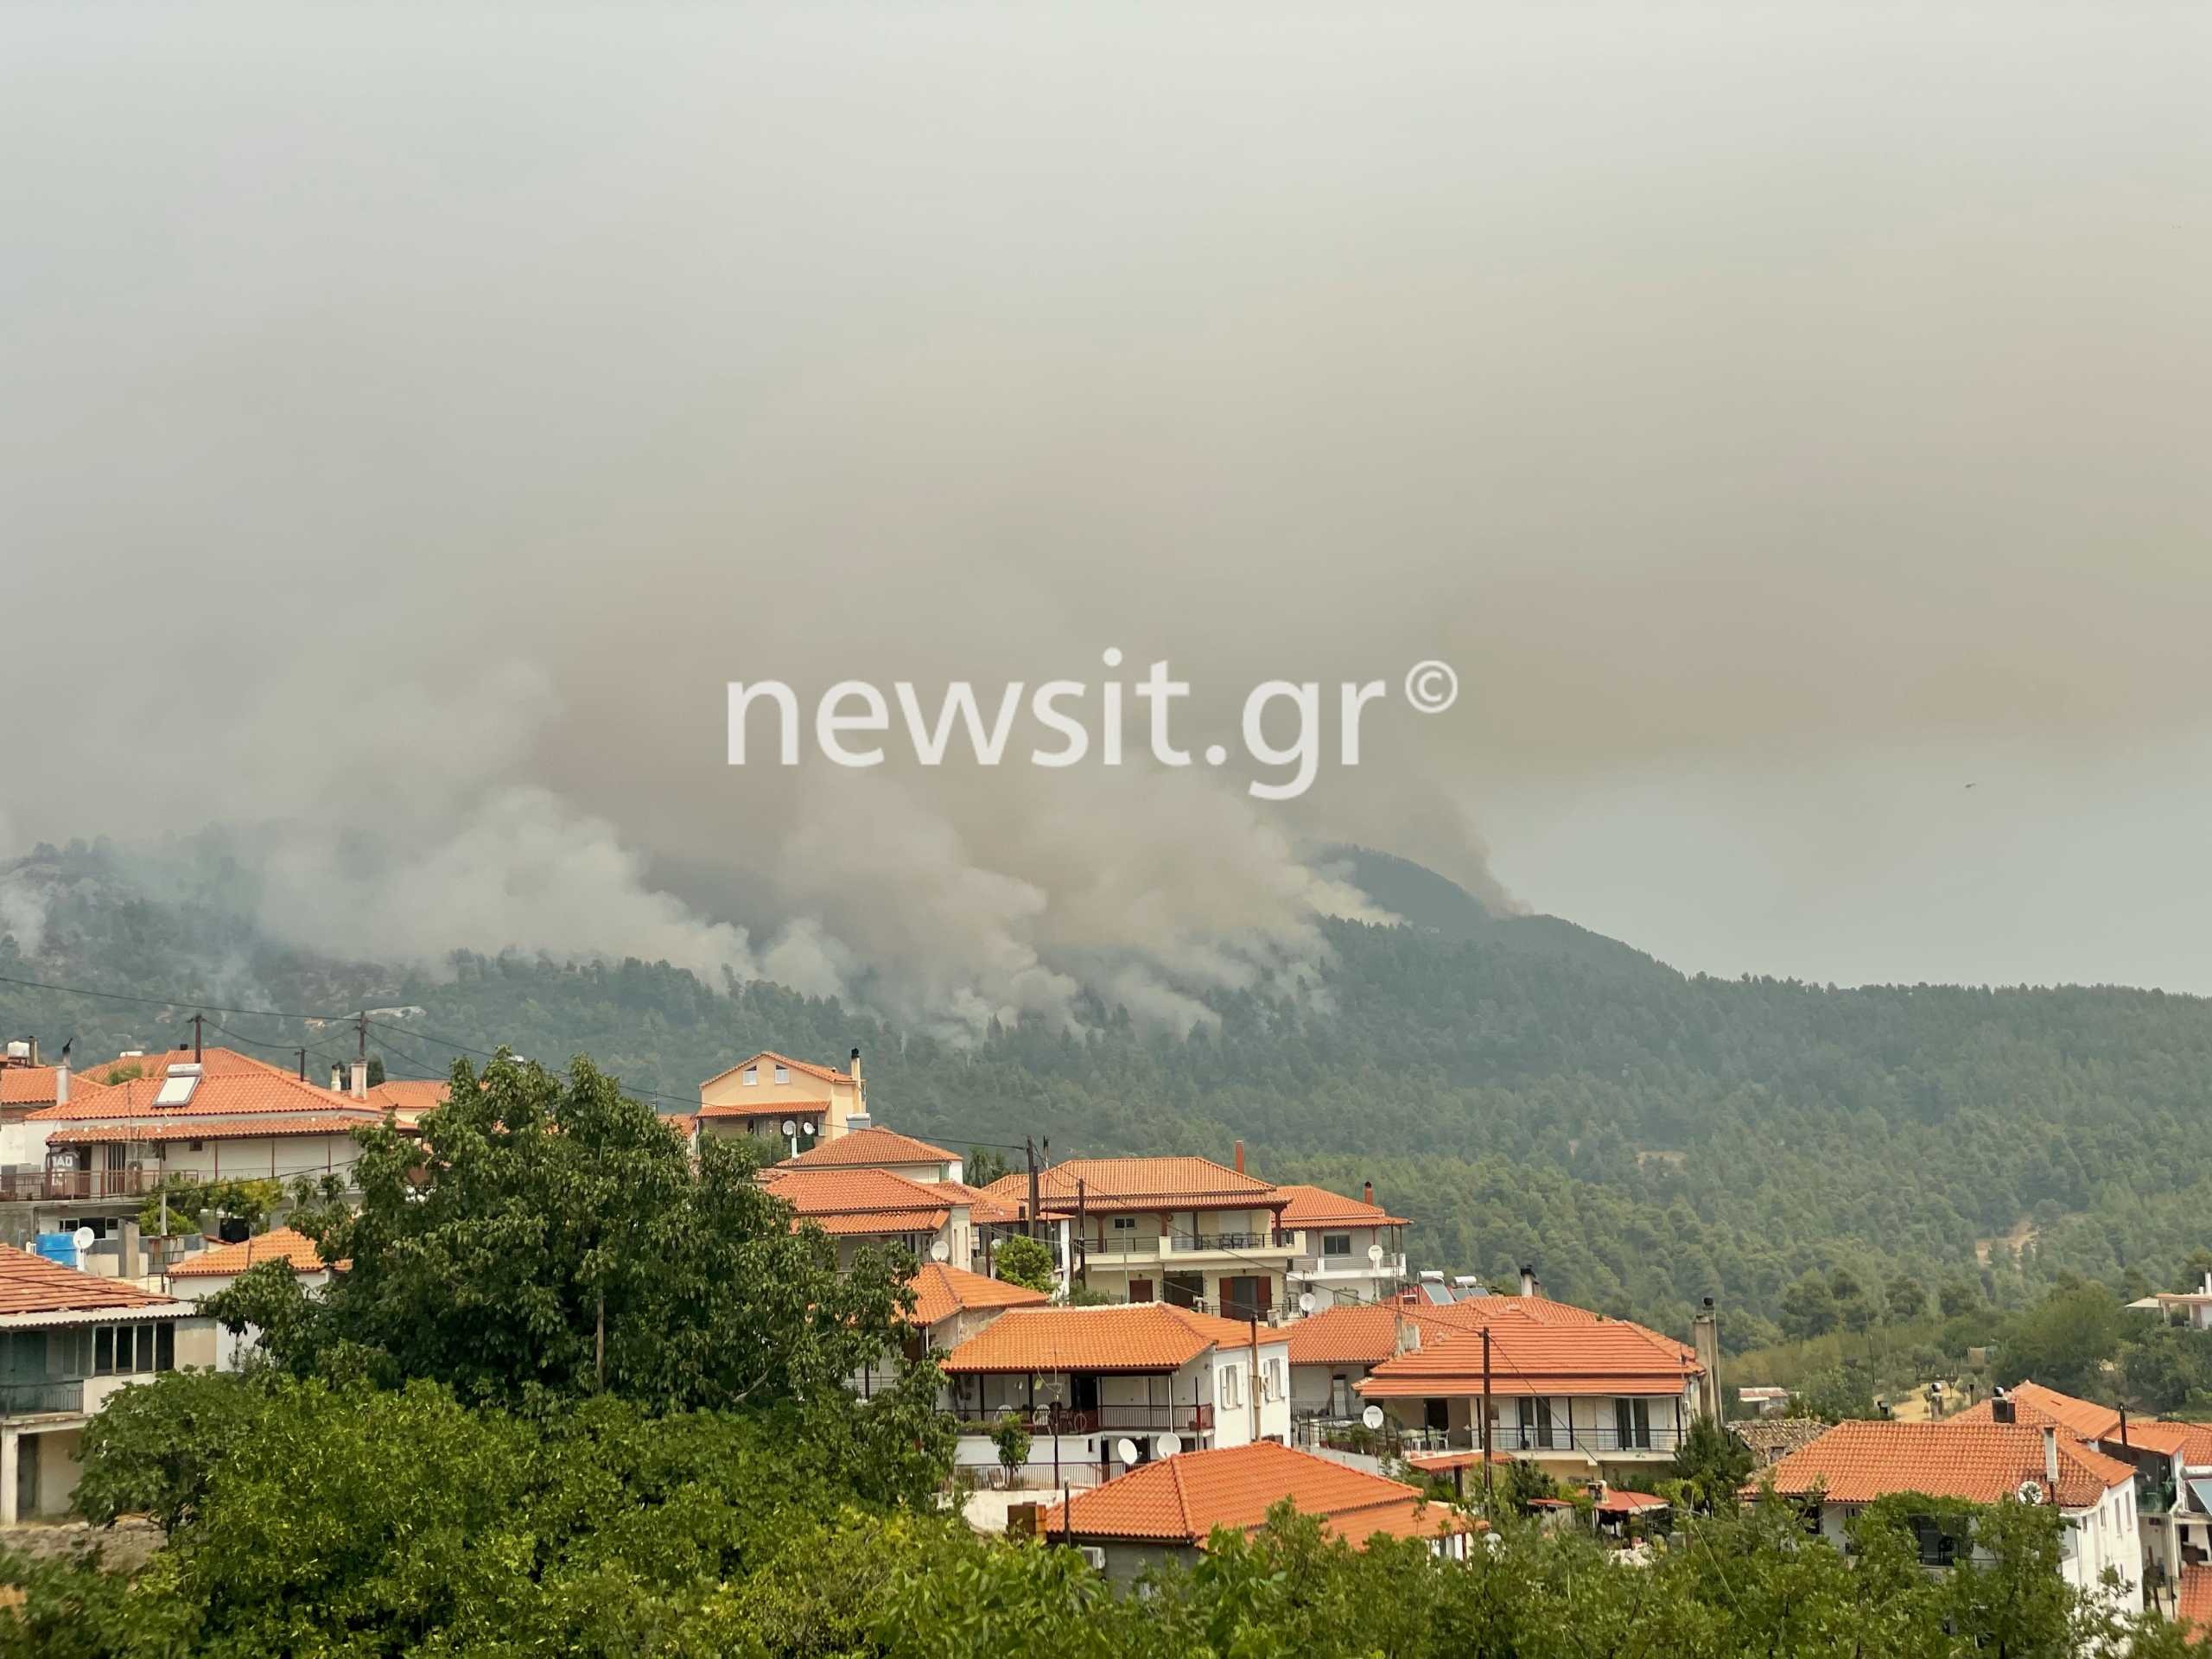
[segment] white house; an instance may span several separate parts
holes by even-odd
[[[1281,1185],[1275,1191],[1287,1200],[1279,1223],[1294,1235],[1294,1253],[1287,1273],[1293,1307],[1304,1312],[1303,1295],[1313,1295],[1315,1311],[1347,1303],[1376,1303],[1392,1299],[1408,1277],[1403,1230],[1408,1223],[1374,1205],[1371,1181],[1357,1201],[1310,1185]]]
[[[2063,1522],[2060,1573],[2069,1585],[2102,1595],[2107,1568],[2118,1576],[2110,1605],[2123,1615],[2143,1609],[2142,1553],[2133,1469],[2085,1444],[2055,1424],[1953,1421],[1939,1423],[1845,1421],[1783,1459],[1764,1475],[1778,1493],[1817,1503],[1820,1531],[1841,1549],[1849,1521],[1877,1499],[1905,1493],[1992,1505],[2005,1501],[2055,1506]],[[1917,1528],[1923,1561],[1933,1569],[1946,1567],[1974,1542],[1945,1529],[1932,1517]]]
[[[920,1183],[962,1182],[963,1161],[960,1155],[857,1117],[848,1120],[847,1132],[835,1139],[822,1141],[778,1166],[785,1169],[872,1168],[888,1172]]]
[[[957,1463],[985,1471],[999,1465],[990,1427],[1010,1415],[1031,1428],[1030,1459],[1019,1477],[1025,1484],[1096,1483],[1121,1469],[1183,1451],[1241,1446],[1262,1440],[1287,1442],[1291,1429],[1287,1332],[1263,1325],[1226,1320],[1195,1311],[1154,1304],[1010,1308],[943,1356],[950,1411],[962,1424]]]
[[[311,1240],[290,1228],[277,1228],[237,1243],[217,1245],[185,1255],[168,1268],[166,1277],[173,1294],[198,1300],[228,1288],[249,1268],[271,1262],[285,1262],[302,1287],[313,1294],[329,1283],[332,1274]],[[259,1331],[251,1325],[237,1335],[218,1326],[216,1332],[218,1370],[235,1369],[243,1352],[258,1343]]]

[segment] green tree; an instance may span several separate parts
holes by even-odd
[[[1025,1235],[1013,1235],[999,1242],[994,1251],[995,1276],[1004,1281],[1041,1292],[1051,1292],[1057,1281],[1052,1251],[1048,1246]]]
[[[791,1211],[754,1179],[757,1163],[747,1142],[707,1137],[693,1159],[661,1119],[580,1058],[565,1078],[503,1057],[478,1078],[466,1064],[456,1067],[449,1103],[423,1117],[419,1139],[377,1124],[359,1130],[359,1212],[334,1205],[302,1209],[293,1218],[327,1260],[350,1264],[311,1300],[288,1274],[249,1274],[207,1305],[233,1331],[257,1325],[271,1362],[299,1376],[366,1376],[387,1387],[414,1376],[448,1382],[465,1400],[505,1403],[608,1391],[666,1410],[842,1397],[843,1381],[902,1344],[912,1264],[899,1254],[863,1251],[841,1273],[833,1243],[810,1226],[791,1230]]]
[[[992,1148],[971,1147],[963,1159],[963,1184],[979,1188],[988,1186],[1012,1172],[1004,1154]]]
[[[1928,1296],[1925,1287],[1918,1279],[1908,1274],[1899,1274],[1890,1281],[1885,1290],[1885,1313],[1891,1323],[1910,1323],[1924,1318],[1928,1309]]]
[[[1960,1318],[1973,1313],[1980,1304],[1980,1299],[1972,1284],[1963,1277],[1954,1275],[1944,1280],[1938,1291],[1938,1311],[1945,1320]]]
[[[1750,1478],[1756,1463],[1751,1451],[1736,1434],[1700,1414],[1679,1444],[1668,1476],[1681,1485],[1680,1502],[1685,1507],[1704,1514],[1734,1509],[1739,1491]]]
[[[1803,1339],[1823,1335],[1835,1328],[1839,1319],[1835,1296],[1828,1281],[1817,1274],[1808,1271],[1791,1285],[1782,1299],[1779,1320],[1785,1335],[1794,1339]]]
[[[1995,1381],[2007,1386],[2027,1378],[2071,1395],[2093,1395],[2101,1389],[2101,1363],[2116,1354],[2123,1332],[2121,1310],[2110,1292],[2099,1286],[2087,1284],[2055,1291],[2014,1323],[2001,1346],[1995,1363]]]
[[[1010,1411],[1001,1414],[992,1424],[990,1433],[999,1461],[1005,1471],[1007,1484],[1012,1485],[1020,1470],[1028,1459],[1032,1444],[1031,1433],[1020,1416]]]

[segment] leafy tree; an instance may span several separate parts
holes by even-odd
[[[83,1469],[72,1500],[79,1512],[97,1523],[108,1524],[124,1513],[145,1513],[171,1533],[194,1519],[206,1500],[213,1469],[228,1451],[251,1433],[261,1415],[264,1397],[233,1375],[178,1370],[118,1390],[84,1429],[79,1455]]]
[[[1536,1501],[1559,1497],[1558,1484],[1541,1467],[1530,1460],[1516,1459],[1503,1466],[1495,1476],[1497,1496],[1511,1514],[1526,1516],[1532,1513]]]
[[[1815,1273],[1808,1272],[1793,1283],[1782,1299],[1779,1319],[1784,1333],[1796,1339],[1821,1336],[1835,1328],[1839,1317],[1834,1293],[1829,1282]]]
[[[2178,1326],[2160,1325],[2151,1328],[2121,1349],[2119,1364],[2122,1392],[2126,1402],[2138,1409],[2167,1413],[2183,1408],[2199,1394],[2212,1392],[2212,1332]]]
[[[790,1210],[753,1179],[757,1162],[746,1141],[707,1138],[693,1160],[660,1119],[580,1058],[565,1078],[504,1057],[477,1077],[465,1063],[455,1068],[450,1103],[423,1116],[420,1140],[380,1125],[359,1130],[359,1213],[336,1205],[304,1209],[293,1217],[327,1260],[350,1264],[310,1300],[289,1274],[249,1274],[207,1305],[233,1331],[258,1325],[270,1361],[298,1376],[365,1376],[388,1387],[413,1376],[448,1382],[466,1400],[506,1403],[608,1391],[666,1410],[840,1396],[843,1381],[900,1345],[912,1264],[894,1254],[864,1251],[841,1274],[832,1243],[812,1227],[791,1231]]]
[[[1686,1507],[1705,1514],[1734,1509],[1739,1491],[1750,1478],[1756,1461],[1746,1445],[1734,1433],[1701,1415],[1694,1420],[1688,1433],[1681,1439],[1669,1471],[1669,1478],[1681,1484],[1681,1502]]]
[[[1032,1445],[1032,1435],[1019,1414],[1008,1411],[997,1418],[991,1426],[991,1436],[999,1461],[1005,1471],[1008,1486],[1012,1486],[1020,1469],[1027,1462]]]
[[[1001,1241],[995,1247],[994,1260],[995,1276],[1002,1281],[1040,1292],[1050,1292],[1058,1281],[1052,1251],[1046,1244],[1024,1235],[1013,1235]]]
[[[971,1147],[963,1159],[963,1182],[967,1185],[979,1188],[988,1186],[1011,1173],[1009,1163],[1002,1153],[988,1147]]]
[[[1909,1274],[1901,1274],[1891,1278],[1885,1291],[1885,1312],[1891,1323],[1910,1323],[1924,1318],[1928,1309],[1928,1294],[1921,1281]]]
[[[1995,1380],[2007,1386],[2027,1378],[2071,1395],[2090,1395],[2100,1390],[2102,1363],[2115,1354],[2123,1332],[2120,1306],[2108,1291],[2093,1285],[2056,1290],[2014,1325],[1997,1356]]]
[[[1938,1312],[1946,1319],[1961,1318],[1974,1312],[1980,1300],[1972,1284],[1962,1277],[1953,1275],[1944,1281],[1938,1289]]]
[[[256,1233],[265,1230],[270,1214],[284,1197],[283,1185],[276,1179],[206,1180],[166,1177],[143,1202],[137,1221],[148,1236],[174,1236],[184,1230],[198,1230],[202,1215],[212,1212],[218,1221],[231,1219],[245,1222]]]

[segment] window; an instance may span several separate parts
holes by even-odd
[[[1614,1402],[1618,1446],[1624,1449],[1649,1449],[1652,1446],[1649,1420],[1649,1401],[1643,1398],[1618,1398]]]
[[[1555,1444],[1552,1401],[1548,1397],[1523,1397],[1521,1403],[1521,1417],[1524,1446],[1546,1449],[1553,1448]]]
[[[97,1376],[151,1374],[175,1370],[174,1325],[165,1322],[159,1325],[149,1324],[94,1326],[90,1332],[90,1372]]]
[[[1111,1217],[1111,1231],[1117,1236],[1133,1236],[1137,1229],[1137,1217],[1130,1215],[1117,1215]]]
[[[779,1085],[790,1083],[790,1076],[788,1067],[779,1064],[773,1067],[773,1081]]]
[[[116,1328],[111,1326],[99,1326],[94,1331],[92,1371],[95,1376],[112,1375],[115,1371],[115,1345]]]
[[[741,1085],[746,1086],[756,1086],[759,1081],[759,1071],[757,1066],[747,1066],[741,1073]]]
[[[1221,1375],[1223,1405],[1233,1408],[1241,1405],[1241,1369],[1233,1365],[1224,1369]]]
[[[1325,1233],[1322,1236],[1322,1255],[1325,1256],[1349,1256],[1352,1251],[1351,1236],[1349,1231]]]

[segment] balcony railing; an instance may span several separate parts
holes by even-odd
[[[1673,1455],[1681,1439],[1675,1428],[1654,1424],[1648,1430],[1624,1432],[1617,1427],[1592,1428],[1556,1422],[1548,1428],[1536,1425],[1494,1425],[1491,1438],[1493,1450],[1513,1452],[1586,1452],[1600,1454],[1648,1452]]]
[[[48,1200],[89,1200],[140,1196],[155,1191],[162,1176],[158,1167],[134,1166],[116,1169],[50,1170],[41,1166],[11,1166],[0,1168],[0,1202],[35,1202]]]
[[[11,1417],[40,1413],[75,1413],[84,1409],[85,1382],[83,1378],[39,1379],[0,1382],[0,1417]]]
[[[1406,1258],[1402,1255],[1386,1255],[1379,1263],[1372,1262],[1362,1253],[1345,1255],[1309,1255],[1296,1257],[1289,1265],[1289,1270],[1300,1274],[1353,1274],[1392,1278],[1404,1278]]]
[[[985,1429],[1011,1415],[1034,1433],[1071,1434],[1127,1432],[1205,1433],[1214,1427],[1214,1412],[1211,1405],[1186,1402],[1174,1405],[1108,1404],[1089,1408],[1049,1406],[956,1406],[950,1414],[963,1425]]]
[[[1295,1249],[1297,1234],[1279,1229],[1256,1232],[1175,1233],[1166,1236],[1168,1250],[1178,1253],[1211,1250],[1239,1251],[1254,1249],[1276,1251]]]

